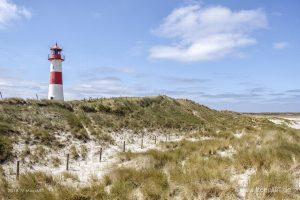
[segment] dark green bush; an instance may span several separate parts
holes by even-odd
[[[0,135],[6,135],[10,133],[14,132],[12,127],[11,124],[10,124],[6,122],[1,122],[0,120]]]
[[[12,141],[6,136],[0,135],[0,162],[3,162],[10,158],[12,155],[13,146],[12,145]]]
[[[98,111],[95,109],[95,107],[85,105],[81,105],[80,108],[82,110],[85,112],[89,113],[96,112]]]
[[[60,101],[50,100],[40,100],[42,101],[37,101],[36,103],[37,105],[42,107],[45,106],[50,106],[59,108],[71,111],[74,111],[72,107],[69,103]]]
[[[108,106],[106,106],[102,104],[97,104],[97,106],[96,106],[98,111],[100,112],[111,113],[111,108]]]

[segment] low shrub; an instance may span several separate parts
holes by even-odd
[[[112,137],[109,133],[106,133],[102,131],[99,131],[93,134],[94,136],[95,134],[96,139],[100,142],[106,142],[110,144],[113,144],[114,143],[114,139]]]
[[[77,149],[73,144],[70,149],[70,152],[71,158],[77,160],[79,157],[80,156],[77,150]]]
[[[6,136],[0,135],[0,161],[1,163],[7,160],[12,157],[12,153],[13,147],[12,142],[10,138]]]
[[[7,135],[14,132],[12,125],[6,122],[2,121],[0,121],[0,135]]]
[[[89,113],[93,113],[97,112],[96,108],[91,106],[85,105],[81,105],[80,108],[82,111]]]
[[[52,164],[54,167],[59,167],[61,164],[61,160],[57,157],[53,157],[51,158]]]
[[[87,149],[86,145],[81,145],[80,148],[80,153],[81,157],[85,160],[87,158],[88,148]]]
[[[54,135],[49,133],[49,132],[44,129],[32,129],[30,133],[35,137],[33,138],[39,141],[43,144],[47,145],[51,145],[55,140],[55,139]]]

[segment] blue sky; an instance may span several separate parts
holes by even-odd
[[[64,90],[66,99],[81,99],[91,97],[166,95],[177,98],[187,98],[216,109],[252,112],[273,111],[281,111],[300,112],[300,46],[300,22],[299,18],[300,2],[296,0],[283,1],[279,0],[248,0],[238,1],[226,0],[218,1],[208,0],[204,1],[160,0],[76,1],[0,0],[0,89],[4,97],[17,96],[27,98],[34,98],[36,93],[41,97],[46,97],[49,77],[49,62],[47,58],[50,46],[57,42],[63,47],[66,60],[63,64]]]

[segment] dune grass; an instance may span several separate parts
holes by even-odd
[[[101,180],[92,181],[89,187],[76,188],[73,186],[63,184],[56,179],[42,173],[30,173],[20,177],[19,187],[26,188],[38,188],[40,192],[37,194],[17,193],[10,198],[23,199],[134,199],[139,196],[145,199],[171,199],[175,198],[184,199],[207,199],[211,198],[230,199],[239,199],[237,185],[231,178],[236,172],[252,168],[256,168],[256,173],[251,176],[249,182],[247,189],[246,198],[251,199],[266,199],[270,198],[279,199],[296,199],[297,193],[293,185],[293,177],[290,170],[292,165],[299,164],[299,160],[293,157],[298,155],[298,145],[293,141],[288,140],[289,135],[285,135],[279,139],[276,132],[272,132],[275,136],[269,137],[270,132],[264,134],[258,133],[262,137],[261,147],[249,149],[244,140],[249,137],[234,139],[224,139],[223,137],[194,142],[185,140],[177,142],[168,142],[163,145],[162,150],[152,150],[142,153],[125,152],[120,154],[124,161],[131,160],[142,156],[151,158],[150,167],[138,169],[125,167],[116,168]],[[239,149],[232,157],[222,157],[216,152],[221,151],[228,150],[229,146]],[[69,173],[64,173],[63,180],[71,179],[78,182],[78,179]],[[1,181],[1,190],[4,191],[11,187],[5,181]],[[258,135],[252,135],[255,139]]]
[[[267,172],[261,171],[259,171],[252,175],[249,181],[248,189],[247,194],[247,198],[252,199],[297,199],[296,192],[293,188],[293,180],[291,175],[292,174],[287,171],[271,171]]]
[[[125,152],[119,154],[121,162],[125,162],[143,157],[149,160],[149,166],[143,166],[137,169],[130,166],[117,167],[101,180],[94,179],[89,186],[77,188],[77,186],[65,184],[69,181],[76,183],[80,180],[74,174],[65,173],[59,178],[41,172],[22,174],[17,184],[17,188],[38,190],[38,192],[9,192],[13,187],[2,174],[0,178],[0,195],[7,199],[134,199],[140,197],[144,199],[206,199],[210,198],[229,199],[239,199],[238,183],[231,178],[244,172],[248,169],[255,169],[255,174],[250,177],[247,192],[247,199],[292,199],[297,197],[293,184],[292,167],[299,166],[300,158],[300,132],[283,125],[278,126],[263,118],[254,118],[236,113],[225,111],[215,111],[191,101],[182,99],[177,100],[164,96],[140,98],[105,98],[81,101],[66,102],[26,100],[13,98],[0,101],[0,161],[5,162],[15,157],[12,150],[14,138],[27,138],[27,145],[40,144],[35,148],[26,149],[22,153],[23,158],[28,157],[34,162],[38,162],[39,158],[45,157],[48,147],[62,148],[54,136],[57,132],[69,132],[74,137],[85,142],[92,136],[100,143],[114,144],[110,135],[112,131],[132,130],[138,133],[145,129],[153,131],[158,130],[164,133],[175,132],[179,134],[186,134],[199,140],[193,141],[184,140],[176,142],[167,142],[162,144],[160,149],[147,151],[142,153]],[[85,145],[77,147],[70,147],[72,159],[85,158],[88,150]],[[232,156],[226,157],[219,153],[234,149]],[[61,161],[56,158],[51,158],[51,166],[57,166]],[[242,132],[240,137],[235,136],[236,132]],[[211,139],[201,140],[204,135]],[[276,188],[286,189],[277,192]]]
[[[221,112],[207,108],[192,101],[181,99],[173,99],[166,96],[159,96],[155,97],[133,98],[126,97],[114,98],[103,98],[91,100],[66,102],[43,100],[27,100],[16,98],[5,99],[0,101],[0,161],[4,161],[15,155],[11,155],[11,144],[10,140],[17,140],[20,136],[26,139],[27,144],[42,144],[48,146],[55,146],[60,148],[65,144],[61,144],[55,139],[54,135],[60,132],[69,132],[76,138],[80,140],[86,141],[90,139],[90,134],[98,139],[99,142],[110,143],[114,142],[109,133],[112,131],[120,131],[124,129],[130,129],[134,131],[139,132],[145,129],[155,131],[166,132],[175,131],[180,133],[198,130],[196,135],[217,137],[229,140],[233,138],[232,132],[236,130],[240,130],[247,126],[251,127],[254,122],[251,118],[231,112]]]

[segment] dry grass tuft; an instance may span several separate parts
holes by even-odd
[[[294,199],[296,198],[295,193],[293,186],[293,180],[291,174],[287,171],[272,171],[268,172],[258,171],[253,175],[251,176],[248,187],[247,194],[247,198],[252,199]]]

